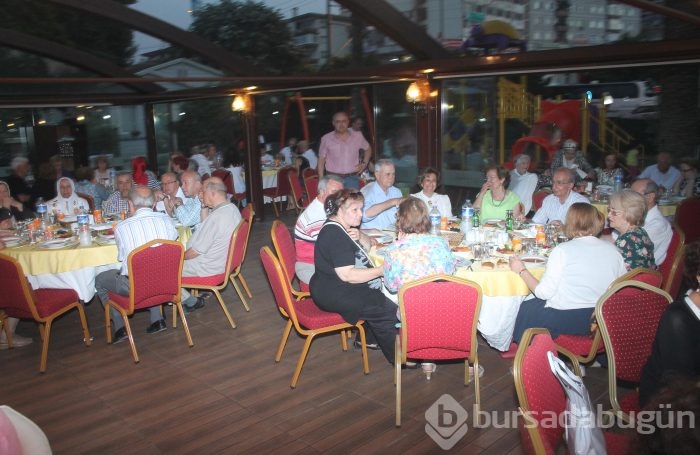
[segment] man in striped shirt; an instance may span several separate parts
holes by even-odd
[[[100,273],[95,280],[95,286],[98,296],[103,304],[109,299],[108,292],[112,292],[123,295],[130,295],[127,258],[132,251],[150,241],[156,239],[175,240],[179,236],[172,219],[164,213],[154,212],[152,208],[155,203],[155,197],[152,189],[144,186],[136,186],[130,191],[128,200],[131,216],[117,224],[114,230],[115,239],[118,251],[118,260],[122,262],[120,269],[110,270]],[[147,333],[155,333],[166,330],[166,325],[161,313],[160,306],[149,307],[151,325],[147,328]],[[118,343],[126,338],[126,332],[121,315],[115,310],[111,308],[111,315],[115,331],[112,344]]]
[[[329,195],[344,189],[342,177],[332,174],[320,178],[318,185],[318,196],[307,207],[300,215],[295,225],[294,234],[297,260],[295,266],[296,274],[300,281],[307,285],[315,271],[314,262],[314,249],[317,236],[327,217],[324,207],[326,199]]]

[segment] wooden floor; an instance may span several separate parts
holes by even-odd
[[[84,347],[75,311],[54,324],[46,374],[38,374],[40,345],[35,324],[22,321],[17,333],[35,338],[32,346],[0,352],[0,404],[7,404],[35,421],[46,432],[55,454],[154,454],[327,453],[440,453],[444,451],[426,434],[424,413],[442,394],[449,394],[469,411],[474,402],[473,388],[462,386],[462,364],[441,364],[429,383],[419,370],[404,371],[403,391],[404,403],[402,428],[394,427],[394,390],[391,368],[379,351],[370,351],[370,375],[362,375],[360,351],[341,352],[338,335],[314,341],[296,389],[288,387],[303,341],[292,334],[280,364],[273,361],[284,323],[274,303],[258,257],[260,247],[270,243],[271,214],[265,222],[255,222],[243,272],[254,295],[247,314],[229,285],[223,295],[239,327],[230,329],[219,307],[210,299],[206,307],[188,316],[195,347],[188,348],[181,326],[155,335],[145,334],[149,313],[139,313],[131,321],[141,361],[134,365],[127,342],[112,346],[106,343],[101,307],[97,299],[86,309],[95,343],[89,348]],[[503,360],[481,340],[479,355],[486,372],[481,381],[482,410],[501,413],[516,410],[515,390],[509,369],[513,360]],[[469,418],[470,429],[451,451],[469,454],[521,454],[518,429],[499,428],[473,429]],[[607,370],[589,367],[586,379],[593,401],[607,403]],[[293,211],[282,215],[287,224],[293,223]]]

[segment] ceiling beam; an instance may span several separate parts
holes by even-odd
[[[422,28],[384,0],[334,0],[358,16],[366,23],[374,26],[419,60],[441,58],[448,58],[451,54],[439,42],[434,39]]]
[[[112,0],[47,0],[48,2],[78,10],[93,15],[107,18],[125,25],[132,29],[163,40],[167,42],[197,54],[203,58],[209,63],[231,74],[238,75],[263,75],[268,73],[258,68],[242,57],[232,53],[223,47],[207,40],[194,33],[189,32],[148,15],[122,5]]]
[[[93,55],[55,42],[9,29],[0,28],[0,44],[16,49],[45,57],[81,68],[107,77],[134,78],[124,84],[140,92],[151,93],[165,91],[163,87],[140,78],[142,82],[137,81],[138,76],[105,59]],[[47,76],[46,81],[50,83],[51,78]],[[102,83],[110,80],[102,78]]]

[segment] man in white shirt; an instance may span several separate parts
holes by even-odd
[[[293,165],[293,157],[296,152],[297,146],[297,137],[290,137],[286,146],[280,150],[280,154],[284,157],[284,165]],[[311,166],[314,167],[316,166]]]
[[[528,172],[531,161],[530,156],[524,153],[517,156],[515,163],[515,167],[510,173],[510,180],[509,189],[518,195],[523,205],[523,214],[528,214],[532,207],[532,196],[537,186],[538,178],[536,174]]]
[[[576,202],[591,203],[587,198],[573,191],[575,176],[572,170],[565,168],[559,168],[554,171],[552,178],[552,194],[545,198],[541,207],[535,214],[532,219],[533,222],[539,224],[549,224],[562,225],[566,217],[569,207]]]
[[[652,241],[654,245],[654,252],[655,262],[658,267],[665,260],[672,236],[672,228],[670,223],[661,213],[656,202],[658,186],[652,179],[638,179],[630,185],[632,190],[644,196],[647,208],[647,212],[643,226]]]
[[[308,141],[302,140],[297,143],[297,152],[302,156],[307,159],[310,168],[315,169],[317,168],[318,160],[316,153],[309,147]]]
[[[395,181],[395,167],[392,161],[388,159],[380,159],[375,166],[375,176],[376,180],[363,187],[361,191],[365,198],[363,211],[362,228],[367,229],[371,228],[384,229],[394,224],[398,206],[403,201],[403,196],[400,190],[393,185]]]
[[[675,167],[671,165],[671,155],[667,152],[662,152],[657,155],[657,164],[651,165],[645,168],[643,172],[639,175],[639,179],[651,179],[658,185],[660,190],[665,192],[667,190],[673,188],[675,184],[681,177],[680,171]]]
[[[324,205],[328,196],[344,188],[342,178],[331,174],[320,178],[318,184],[318,195],[304,210],[298,218],[295,227],[294,232],[296,255],[295,271],[297,276],[302,283],[308,284],[315,271],[314,260],[314,251],[316,238],[327,218]]]

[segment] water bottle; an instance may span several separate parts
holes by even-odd
[[[614,192],[618,192],[622,191],[623,187],[622,181],[622,177],[621,173],[617,172],[614,177]]]
[[[84,246],[88,246],[92,244],[92,236],[89,227],[89,215],[83,209],[77,216],[78,234],[80,245]]]
[[[41,220],[42,226],[44,227],[49,224],[50,224],[47,219],[48,215],[48,207],[46,203],[42,197],[38,197],[36,204],[36,211],[37,215]]]
[[[462,207],[461,214],[461,222],[460,227],[462,232],[466,233],[472,229],[472,224],[473,208],[470,199],[466,199]]]
[[[117,188],[116,183],[116,173],[114,169],[110,169],[109,172],[109,183],[110,187],[109,189],[114,191]]]
[[[433,205],[429,213],[429,215],[431,226],[431,234],[439,235],[440,231],[440,220],[441,216],[439,211],[437,205]]]

